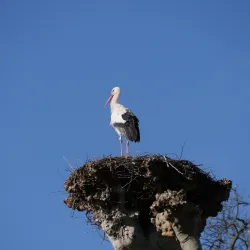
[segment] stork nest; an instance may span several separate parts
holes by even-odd
[[[164,155],[144,155],[146,156],[126,157],[106,157],[98,160],[88,161],[81,167],[73,171],[70,176],[66,181],[64,187],[69,194],[64,201],[66,205],[74,210],[92,212],[92,214],[98,211],[105,211],[108,213],[121,208],[128,212],[138,212],[139,218],[144,224],[148,224],[152,223],[152,217],[156,218],[157,214],[161,213],[169,206],[182,206],[186,203],[192,203],[197,207],[202,215],[204,228],[206,219],[210,216],[216,216],[218,212],[222,210],[222,202],[228,200],[231,188],[231,181],[225,179],[221,180],[216,180],[208,173],[204,171],[192,162],[185,160],[172,159]],[[121,201],[121,189],[124,194]]]

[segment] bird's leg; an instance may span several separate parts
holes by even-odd
[[[122,137],[119,138],[120,144],[120,154],[122,157],[122,141],[123,143]]]
[[[126,140],[126,156],[128,156],[129,152],[128,150],[129,146],[129,142],[130,141]]]

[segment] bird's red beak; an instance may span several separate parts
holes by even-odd
[[[108,99],[104,106],[105,108],[107,104],[112,100],[113,96],[112,94]]]

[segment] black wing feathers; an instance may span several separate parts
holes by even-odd
[[[124,125],[124,126],[126,133],[126,137],[131,141],[136,142],[140,142],[140,137],[139,122],[138,118],[134,115],[132,111],[128,109],[127,112],[122,115],[122,118],[126,121]]]

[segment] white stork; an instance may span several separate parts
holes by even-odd
[[[110,102],[111,114],[111,120],[110,124],[115,130],[119,136],[120,146],[120,153],[122,157],[122,147],[123,137],[126,137],[126,155],[128,155],[129,140],[135,142],[140,142],[140,137],[139,122],[138,118],[134,115],[132,111],[120,104],[118,102],[119,97],[121,92],[119,87],[114,87],[111,92],[111,94],[109,98],[105,104],[104,107]]]

